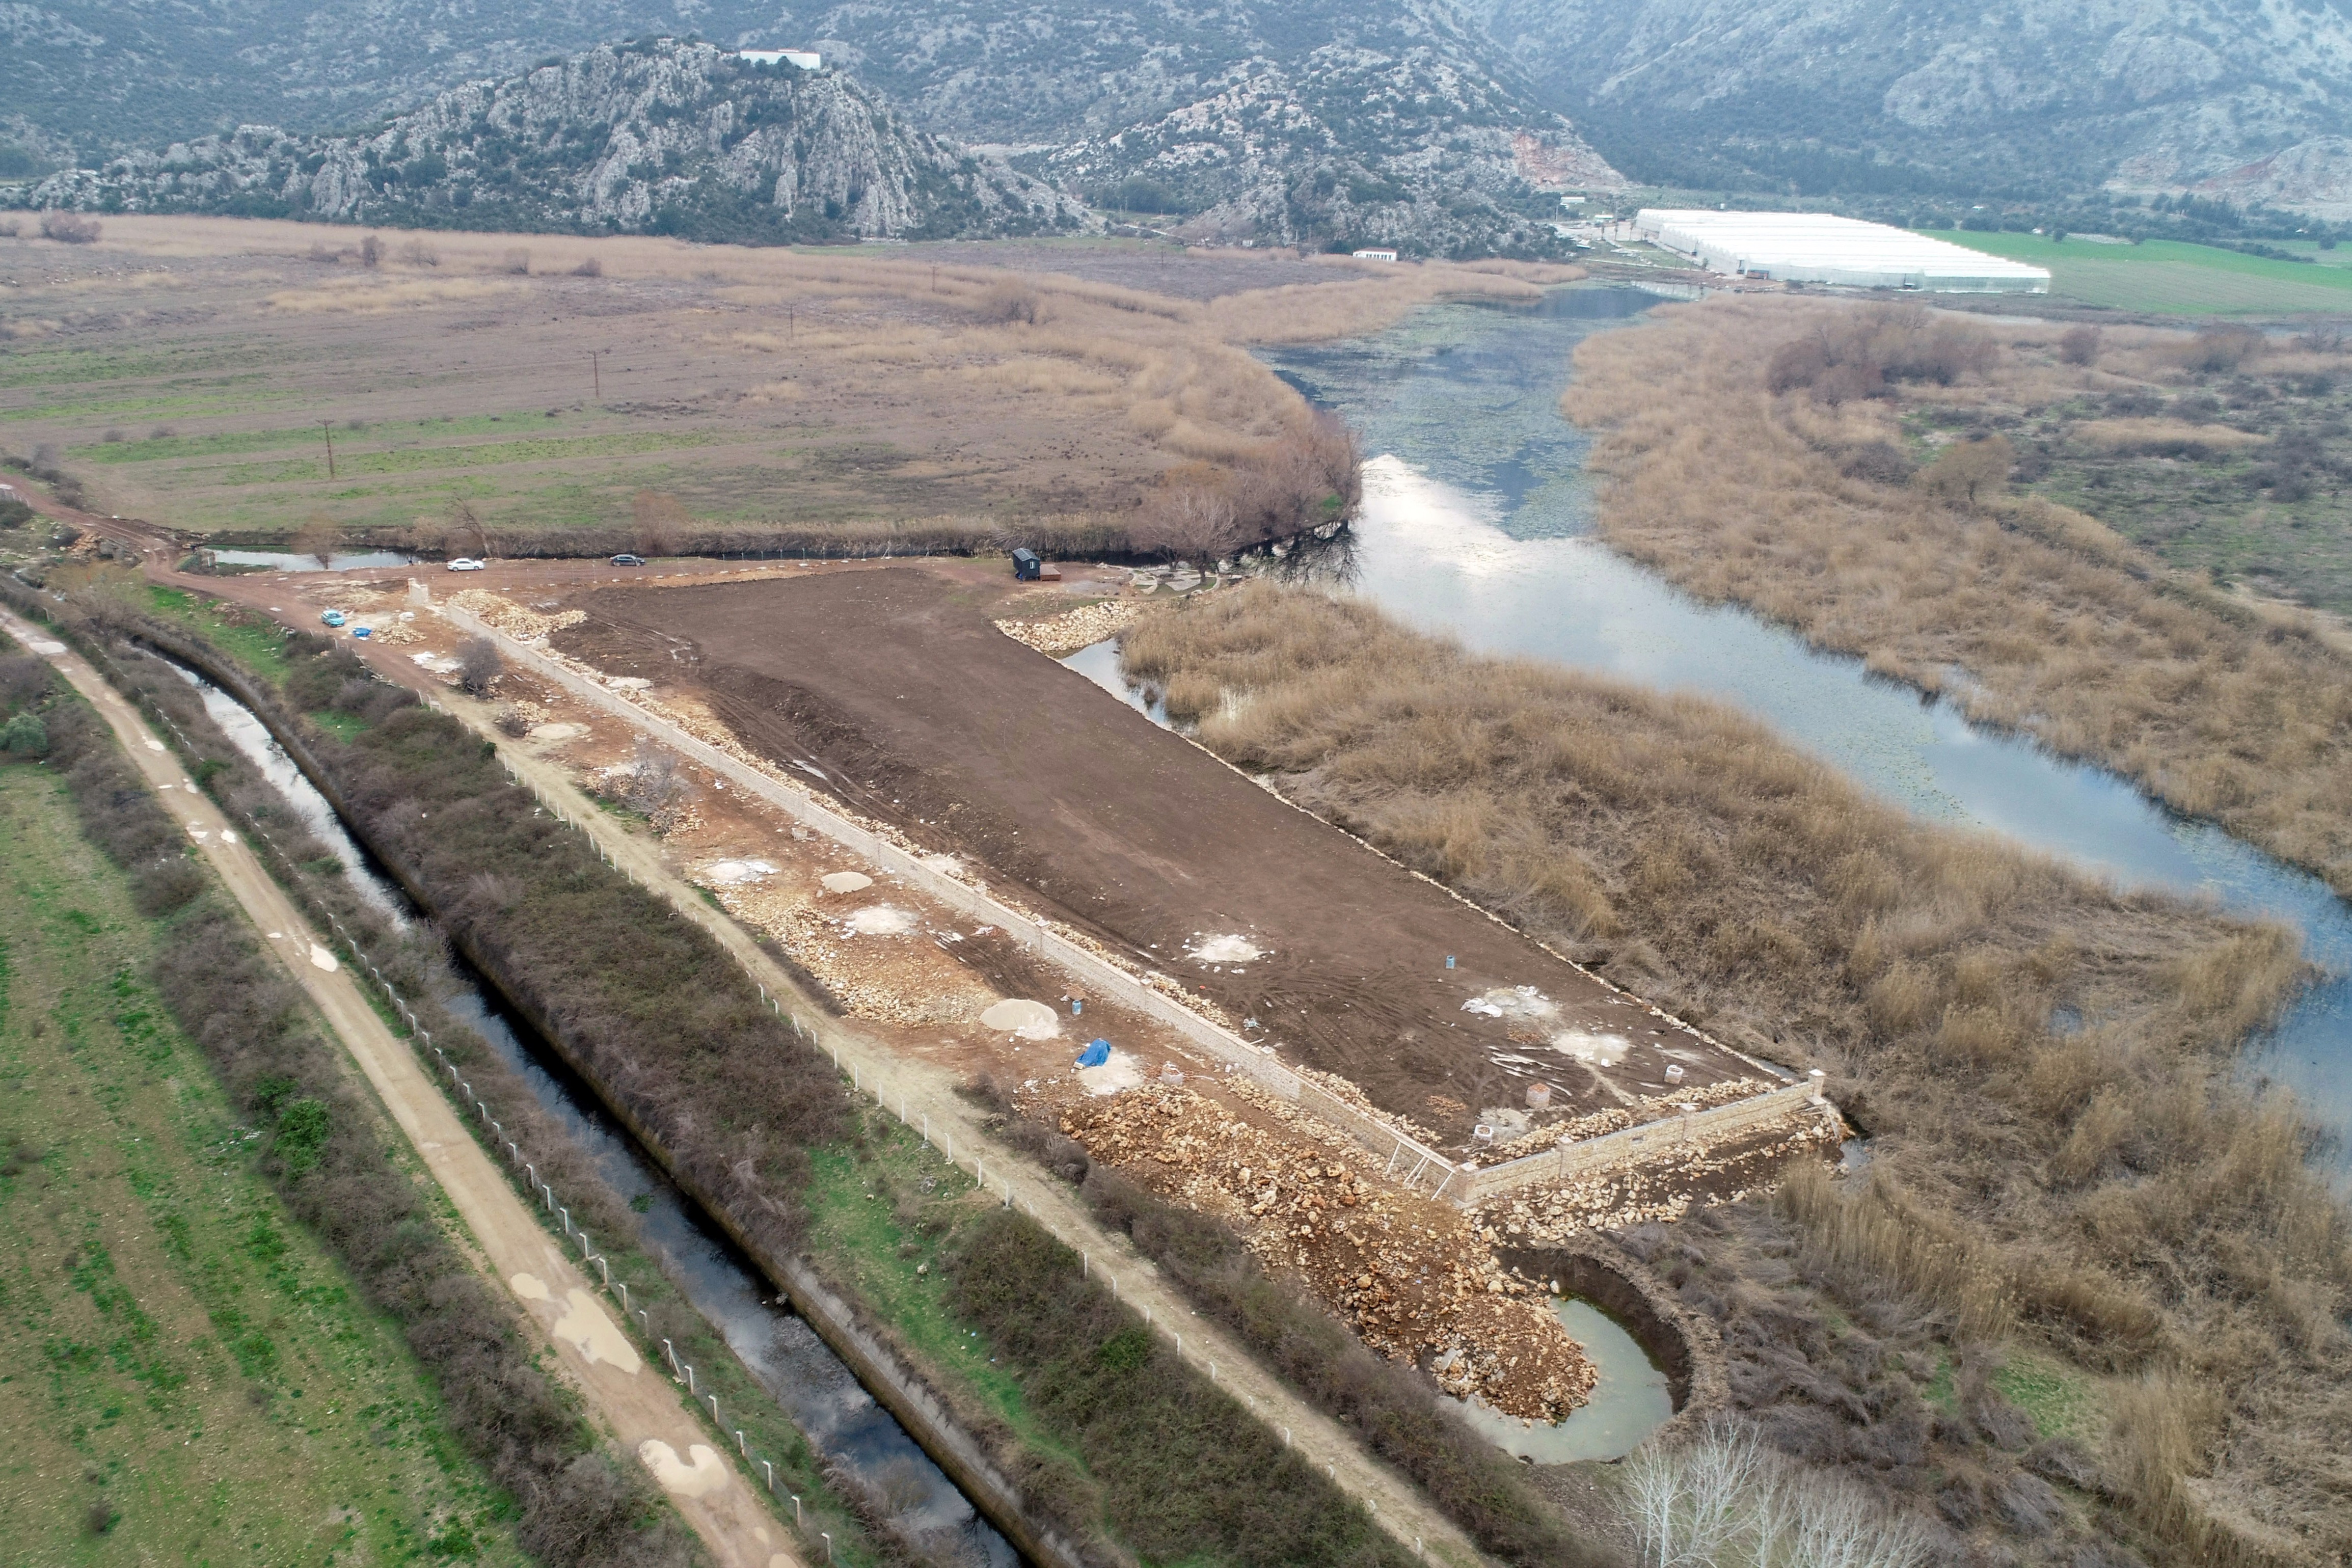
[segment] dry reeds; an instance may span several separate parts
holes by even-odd
[[[1734,1040],[1831,1069],[1834,1097],[1875,1136],[1872,1179],[1851,1194],[1801,1173],[1779,1200],[1803,1237],[1804,1267],[1854,1302],[1916,1302],[1958,1344],[2029,1334],[2099,1373],[2171,1373],[2219,1389],[2235,1448],[2260,1411],[2263,1456],[2215,1475],[2341,1549],[2352,1549],[2352,1521],[2329,1511],[2322,1455],[2352,1412],[2352,1347],[2336,1321],[2352,1297],[2352,1223],[2308,1160],[2310,1133],[2288,1106],[2256,1102],[2231,1075],[2231,1052],[2291,994],[2300,974],[2292,936],[2157,895],[2126,894],[1992,838],[1916,823],[1725,707],[1528,662],[1487,659],[1402,628],[1362,604],[1258,584],[1151,616],[1126,634],[1126,665],[1197,721],[1202,742],[1393,856]],[[2204,1540],[2168,1502],[2179,1458],[2158,1455],[2130,1494],[2155,1531],[2183,1546]]]
[[[1977,327],[1902,321],[1801,301],[1738,300],[1663,309],[1654,325],[1587,340],[1564,410],[1601,433],[1593,463],[1608,479],[1598,525],[1608,541],[1704,599],[1742,601],[1826,648],[1864,658],[1874,670],[1951,698],[1979,721],[2028,732],[2059,752],[2114,768],[2175,809],[2204,816],[2352,891],[2352,666],[2305,616],[2260,614],[2167,570],[2092,520],[2034,498],[2002,497],[1998,483],[1933,493],[1868,456],[1901,453],[1905,407],[1930,405],[1964,411],[1995,401],[2119,384],[2110,373],[1999,345]],[[2122,417],[2081,426],[2081,439],[2134,450],[2222,450],[2257,438],[2179,421]],[[2102,363],[2177,368],[2180,355],[2252,352],[2238,334],[2143,342],[2115,331],[2097,349]],[[1813,384],[1860,363],[1882,370],[1878,384],[1831,398]]]

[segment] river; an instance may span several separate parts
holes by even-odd
[[[2248,1056],[2249,1071],[2294,1090],[2315,1121],[2336,1134],[2331,1156],[2340,1175],[2352,1172],[2352,909],[2322,883],[2211,826],[2172,815],[2113,773],[2052,756],[2031,742],[1974,727],[1949,703],[1864,672],[1860,660],[1826,655],[1739,607],[1702,605],[1591,536],[1595,493],[1585,466],[1591,440],[1558,413],[1573,349],[1589,333],[1634,322],[1658,299],[1634,288],[1579,286],[1554,291],[1534,310],[1462,304],[1440,306],[1372,339],[1272,352],[1266,356],[1286,381],[1346,418],[1363,437],[1365,497],[1352,547],[1357,590],[1412,625],[1449,633],[1478,651],[1536,657],[1730,701],[1880,795],[1927,818],[1997,831],[2129,886],[2158,887],[2294,926],[2323,976]]]
[[[452,965],[465,986],[446,1004],[497,1051],[536,1100],[593,1158],[603,1180],[637,1212],[641,1242],[660,1258],[694,1308],[722,1332],[730,1346],[820,1454],[867,1483],[894,1510],[897,1527],[920,1542],[938,1562],[1013,1568],[1019,1556],[803,1319],[774,1295],[754,1264],[686,1196],[527,1024],[506,1010],[491,989],[453,955]],[[352,837],[337,813],[251,711],[190,669],[172,666],[201,693],[209,716],[287,799],[314,834],[341,859],[360,895],[404,925],[415,915],[404,896]]]

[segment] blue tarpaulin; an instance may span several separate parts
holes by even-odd
[[[1077,1066],[1081,1068],[1094,1068],[1106,1065],[1110,1052],[1108,1040],[1097,1037],[1086,1047],[1077,1059]]]

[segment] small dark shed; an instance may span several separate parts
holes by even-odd
[[[1043,567],[1041,558],[1034,552],[1025,548],[1017,548],[1012,552],[1016,580],[1033,581],[1040,579]]]

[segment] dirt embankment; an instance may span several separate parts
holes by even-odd
[[[1474,1122],[1510,1138],[1528,1131],[1528,1088],[1553,1085],[1551,1121],[1752,1075],[1755,1068],[1298,811],[997,631],[979,595],[912,568],[669,591],[612,589],[570,599],[587,619],[553,634],[555,648],[621,679],[644,679],[704,706],[751,748],[928,847],[979,864],[1032,905],[1084,930],[1133,963],[1169,973],[1286,1059],[1349,1079],[1380,1106],[1459,1153],[1486,1151]]]

